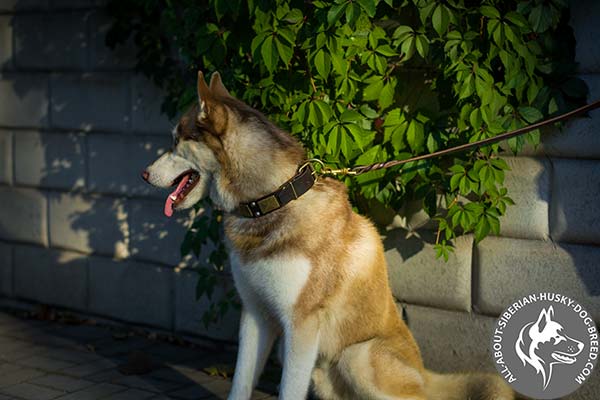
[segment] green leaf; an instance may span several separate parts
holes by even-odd
[[[346,159],[351,159],[353,155],[355,148],[355,144],[351,138],[347,130],[341,127],[338,127],[340,134],[340,140],[341,140],[340,144],[342,153]]]
[[[278,55],[275,43],[274,44],[273,36],[267,36],[262,44],[261,49],[261,54],[265,65],[270,73],[274,72],[277,64]]]
[[[473,186],[471,181],[468,176],[465,175],[460,178],[458,184],[459,190],[462,195],[468,195],[472,190]]]
[[[490,227],[491,232],[496,235],[499,235],[500,231],[500,222],[498,218],[490,215],[489,214],[486,218]]]
[[[544,4],[540,4],[533,8],[529,16],[529,22],[534,31],[534,32],[541,33],[545,32],[552,24],[552,12],[549,5]]]
[[[216,14],[218,20],[221,20],[223,17],[227,12],[229,8],[228,6],[229,0],[214,0],[214,4],[215,16]]]
[[[384,126],[395,126],[404,122],[405,122],[405,119],[401,109],[397,108],[393,109],[388,112],[384,122]]]
[[[496,44],[500,45],[498,46],[503,46],[504,44],[505,36],[504,25],[500,23],[493,33],[493,38]]]
[[[393,34],[393,38],[396,39],[401,42],[403,41],[410,36],[414,35],[414,31],[412,27],[404,25],[402,25],[397,28],[396,29]]]
[[[288,42],[289,45],[293,47],[295,44],[295,40],[296,36],[293,31],[287,28],[280,28],[277,32],[278,36]]]
[[[349,6],[346,9],[346,19],[347,23],[353,26],[356,22],[357,21],[359,16],[360,16],[360,6],[353,2],[347,5]]]
[[[390,106],[393,102],[395,93],[393,84],[391,82],[387,82],[383,87],[380,94],[379,101],[379,105],[381,110],[384,110]]]
[[[288,12],[284,18],[284,21],[289,23],[292,24],[296,24],[302,21],[303,19],[303,15],[301,11],[301,10],[294,8]]]
[[[500,18],[500,14],[498,10],[494,7],[485,5],[481,6],[480,10],[481,14],[489,18],[494,18],[496,19]]]
[[[450,187],[451,191],[456,191],[459,185],[459,183],[461,179],[464,175],[462,174],[456,174],[452,176],[450,182]]]
[[[424,129],[423,124],[415,120],[412,120],[409,125],[406,134],[407,141],[409,145],[415,154],[422,151],[425,137],[424,136]]]
[[[360,108],[360,112],[365,116],[370,119],[378,118],[379,114],[367,104],[363,104]]]
[[[334,156],[332,157],[337,157],[341,149],[341,141],[342,131],[341,127],[336,125],[333,129],[329,131],[328,139],[327,144],[326,150],[328,154]]]
[[[441,37],[447,30],[449,22],[449,17],[447,8],[444,5],[440,4],[435,8],[432,18],[432,23],[435,30]]]
[[[320,49],[324,47],[325,46],[327,41],[327,37],[325,33],[323,32],[321,32],[317,34],[315,44],[316,49]]]
[[[427,138],[427,142],[426,144],[427,150],[431,153],[438,151],[440,148],[439,144],[434,135],[435,134],[429,134]]]
[[[394,127],[391,131],[391,135],[390,140],[394,149],[397,151],[401,151],[405,149],[406,145],[404,141],[405,135],[408,126],[409,125],[405,122],[401,124]]]
[[[489,180],[494,178],[494,175],[492,170],[489,166],[485,165],[480,169],[478,175],[479,173],[480,182],[487,183]]]
[[[340,121],[345,122],[353,122],[361,120],[363,118],[361,114],[357,111],[352,109],[347,109],[341,114],[340,119]]]
[[[257,51],[260,45],[262,44],[269,33],[261,33],[254,37],[251,43],[251,50],[254,57],[257,57]]]
[[[476,109],[471,112],[471,113],[469,117],[469,121],[472,127],[476,129],[479,129],[482,125],[482,118],[480,109]]]
[[[384,45],[377,47],[375,50],[376,52],[385,56],[388,57],[396,56],[398,54],[388,45]]]
[[[454,252],[454,250],[451,246],[447,244],[445,240],[442,243],[434,245],[434,249],[436,252],[436,258],[443,258],[446,263],[449,259],[449,255]]]
[[[366,131],[356,124],[346,124],[345,128],[352,136],[359,147],[361,151],[362,151],[371,144],[375,136],[373,132]]]
[[[278,39],[276,37],[275,42],[280,58],[286,66],[291,61],[293,54],[293,49],[290,47],[284,44]]]
[[[490,226],[489,221],[485,218],[480,218],[477,224],[476,225],[474,233],[475,235],[475,240],[477,244],[479,242],[490,233]]]
[[[532,107],[524,106],[526,107],[519,107],[519,113],[526,121],[530,123],[534,123],[542,119],[543,118],[543,114],[538,110]]]
[[[310,124],[316,127],[322,125],[323,120],[321,112],[314,102],[310,102],[308,105],[308,111],[307,116],[309,124]]]
[[[426,23],[433,10],[436,5],[437,1],[426,1],[419,5],[419,16],[421,20],[422,25],[426,25]]]
[[[320,112],[322,117],[323,122],[326,122],[331,120],[332,116],[332,110],[329,104],[322,100],[317,100],[313,102],[316,105]]]
[[[487,28],[488,33],[490,36],[494,36],[493,35],[499,27],[501,27],[502,24],[501,24],[500,20],[496,19],[492,19],[488,21]]]
[[[376,80],[372,83],[367,86],[363,91],[363,99],[369,101],[378,99],[380,95],[384,85],[384,82],[383,77],[377,77],[380,78]]]
[[[459,98],[460,99],[462,99],[466,98],[470,96],[474,93],[475,89],[475,85],[474,81],[473,76],[471,73],[462,83],[462,87],[460,91]]]
[[[345,58],[344,59],[343,54],[336,52],[335,53],[331,53],[331,63],[335,72],[339,75],[345,76],[347,74],[349,67],[349,63]]]
[[[379,160],[380,147],[381,146],[377,145],[372,147],[356,159],[356,164],[361,165],[366,165],[374,163]]]
[[[505,18],[515,25],[521,28],[525,28],[528,26],[528,22],[526,18],[523,15],[513,11],[509,11],[505,16]]]
[[[411,36],[402,42],[401,49],[402,53],[406,54],[405,55],[404,60],[406,61],[410,59],[414,53],[415,49],[415,37]]]
[[[318,73],[322,78],[327,79],[331,69],[331,60],[329,54],[322,49],[320,49],[316,54],[314,59],[314,63]]]
[[[334,4],[330,9],[327,14],[327,19],[329,26],[333,26],[340,18],[342,14],[345,10],[348,5],[348,1],[340,4]]]
[[[376,8],[376,0],[356,0],[356,1],[366,12],[369,17],[373,17],[375,16]]]
[[[426,36],[424,35],[420,35],[416,36],[416,47],[417,51],[422,58],[426,57],[429,51],[429,42]]]

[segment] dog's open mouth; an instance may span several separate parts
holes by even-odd
[[[572,364],[576,362],[576,358],[571,357],[566,354],[562,352],[554,352],[551,354],[554,359],[562,363],[568,364]]]
[[[164,210],[164,214],[168,217],[172,216],[174,207],[181,203],[197,184],[200,176],[198,172],[194,170],[187,170],[174,179],[172,186],[176,186],[176,188],[166,199]]]

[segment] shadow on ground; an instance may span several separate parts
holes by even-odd
[[[66,314],[59,314],[43,309],[33,320],[31,313],[0,313],[0,394],[22,398],[49,399],[53,398],[66,399],[100,398],[121,399],[157,399],[162,398],[185,399],[226,399],[232,381],[213,374],[227,371],[234,364],[235,354],[217,346],[207,347],[185,343],[176,345],[160,339],[133,333],[120,328],[95,325],[91,320],[82,321]],[[252,399],[271,399],[277,385],[267,378],[278,375],[277,368],[270,365]],[[38,318],[56,318],[56,321],[45,321]]]

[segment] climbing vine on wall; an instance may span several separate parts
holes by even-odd
[[[259,109],[302,141],[311,157],[317,157],[336,168],[409,157],[489,137],[565,111],[585,100],[588,87],[574,75],[574,37],[568,25],[568,0],[488,1],[447,0],[307,0],[178,0],[112,0],[107,9],[115,20],[106,41],[113,46],[131,38],[137,47],[137,69],[166,91],[163,109],[172,118],[196,100],[194,80],[199,69],[208,73],[218,69],[231,93]],[[500,231],[500,218],[513,202],[503,184],[507,165],[498,155],[503,151],[519,152],[525,144],[536,145],[539,141],[540,131],[460,155],[419,162],[345,179],[357,210],[367,213],[374,203],[396,211],[409,201],[418,201],[439,226],[435,248],[439,257],[448,258],[455,236],[473,232],[476,241]],[[213,248],[202,270],[198,294],[211,296],[224,267],[225,250],[221,241],[220,215],[204,215],[195,221],[182,246],[182,253],[204,254],[203,247]],[[227,311],[234,294],[231,290],[211,307],[204,320],[208,323]]]

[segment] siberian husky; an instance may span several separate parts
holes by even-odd
[[[180,120],[173,133],[173,148],[161,156],[144,171],[143,176],[151,184],[162,188],[175,187],[165,204],[165,215],[191,207],[206,195],[225,212],[224,223],[234,281],[243,304],[241,316],[238,357],[229,400],[246,400],[250,398],[276,338],[281,337],[283,365],[279,399],[300,400],[306,398],[309,388],[320,399],[387,399],[420,400],[513,399],[513,392],[499,376],[491,374],[438,375],[425,369],[415,340],[399,313],[390,289],[382,244],[377,231],[367,219],[353,212],[343,183],[331,178],[315,178],[305,162],[306,153],[297,140],[271,123],[259,112],[231,96],[222,83],[218,73],[213,74],[208,86],[201,71],[198,76],[198,101]]]

